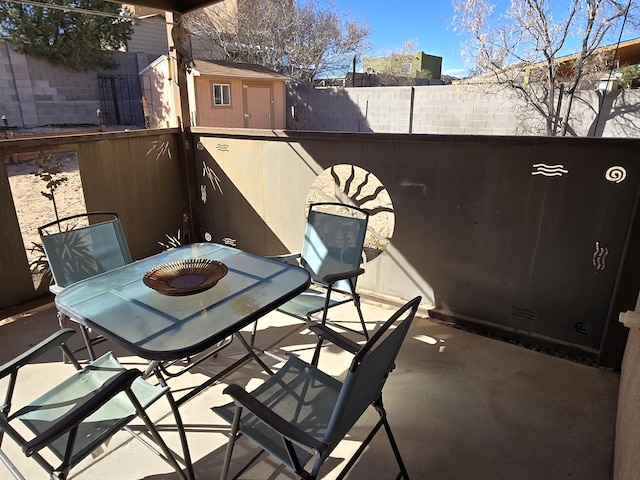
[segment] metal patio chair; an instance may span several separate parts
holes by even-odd
[[[180,478],[187,478],[145,411],[151,405],[164,396],[169,397],[168,387],[154,386],[141,378],[141,372],[135,369],[125,369],[111,353],[107,353],[82,369],[66,343],[75,332],[71,329],[61,329],[20,356],[0,367],[0,379],[5,379],[6,391],[4,401],[0,408],[0,448],[5,434],[19,445],[26,456],[31,458],[50,475],[50,479],[61,480],[67,478],[69,471],[85,458],[96,453],[99,447],[138,416],[143,420],[150,437],[161,450],[151,449],[173,467]],[[16,389],[20,369],[56,347],[60,347],[76,368],[76,372],[57,386],[12,413],[13,394]],[[0,449],[0,459],[16,480],[25,479],[5,452]],[[147,439],[136,433],[145,445],[152,448]]]
[[[283,261],[298,260],[300,266],[310,273],[313,283],[306,291],[279,307],[278,311],[300,318],[310,323],[317,323],[313,317],[321,312],[320,324],[333,323],[328,318],[328,311],[332,307],[353,301],[362,329],[365,338],[369,338],[360,305],[360,298],[356,291],[357,278],[365,271],[361,267],[365,236],[367,229],[369,214],[365,210],[345,204],[330,202],[310,204],[302,248],[300,253],[271,257]],[[345,326],[343,321],[339,326],[351,331],[355,330]]]
[[[224,393],[233,397],[233,403],[212,409],[232,426],[221,476],[221,480],[227,478],[235,441],[241,435],[245,435],[275,457],[300,478],[315,479],[325,461],[369,406],[373,406],[381,417],[337,478],[343,478],[381,427],[385,429],[400,470],[398,478],[409,478],[390,428],[382,400],[382,390],[389,373],[394,369],[394,362],[422,298],[417,296],[397,311],[361,346],[323,325],[315,325],[310,328],[319,335],[318,349],[326,340],[355,355],[343,383],[291,354],[283,367],[250,394],[241,387],[233,384],[225,388]],[[238,475],[246,470],[251,463],[242,469]]]
[[[70,216],[51,222],[38,228],[41,240],[55,284],[50,286],[50,291],[56,295],[72,284],[79,281],[124,265],[132,262],[132,260],[117,212],[90,212]],[[89,329],[84,325],[80,325],[80,330],[83,336],[90,359],[95,360],[94,346],[104,340],[101,336],[91,338]],[[97,218],[103,220],[86,226],[76,226],[77,219],[86,219],[88,223]],[[68,318],[58,311],[58,317],[61,328],[65,328]]]

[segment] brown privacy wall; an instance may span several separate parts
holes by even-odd
[[[9,154],[43,150],[75,151],[77,155],[87,211],[112,210],[119,213],[129,248],[134,260],[162,251],[159,241],[167,242],[166,234],[175,235],[182,226],[184,206],[177,130],[147,130],[39,139],[7,140],[0,141],[0,159]],[[2,245],[0,252],[0,309],[14,306],[42,295],[41,291],[35,292],[33,285],[10,191],[5,164],[0,161],[0,238]]]
[[[395,228],[390,245],[378,257],[367,263],[359,287],[379,295],[407,299],[421,293],[426,306],[434,305],[439,312],[483,322],[543,343],[550,340],[596,357],[606,351],[602,344],[612,340],[615,356],[602,364],[620,363],[625,333],[607,320],[635,304],[638,288],[638,270],[631,264],[625,270],[625,259],[634,257],[639,244],[628,242],[634,226],[640,170],[637,160],[640,144],[637,140],[449,136],[280,132],[252,136],[243,132],[196,128],[196,171],[203,171],[201,209],[202,234],[217,241],[232,237],[240,248],[265,255],[300,250],[304,226],[305,200],[314,180],[324,170],[338,164],[353,164],[374,174],[389,191],[395,215]],[[345,193],[358,202],[357,184]]]
[[[33,295],[34,289],[21,236],[7,176],[5,161],[0,161],[0,288],[0,309],[8,307],[30,299]]]
[[[144,258],[161,250],[158,241],[167,242],[166,234],[175,236],[182,225],[183,204],[180,176],[177,134],[161,134],[159,130],[151,134],[143,131],[143,135],[124,138],[106,138],[102,140],[80,144],[77,151],[87,211],[112,210],[119,212],[129,248],[134,259]]]

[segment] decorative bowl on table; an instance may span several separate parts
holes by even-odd
[[[149,270],[143,277],[143,282],[149,287],[164,295],[175,296],[191,295],[205,291],[216,285],[218,281],[226,275],[228,270],[225,264],[218,261],[206,259],[189,259],[159,265]]]

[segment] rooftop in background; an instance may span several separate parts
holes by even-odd
[[[274,71],[266,67],[254,64],[238,63],[218,61],[209,61],[194,59],[194,71],[200,74],[221,77],[252,79],[291,80],[288,76]]]

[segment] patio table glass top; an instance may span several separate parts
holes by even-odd
[[[305,290],[311,281],[304,269],[214,243],[200,243],[175,248],[73,284],[57,296],[55,302],[60,311],[74,320],[95,330],[119,344],[132,353],[148,360],[173,360],[202,352]],[[220,261],[227,266],[228,272],[215,286],[203,292],[184,296],[169,296],[159,293],[143,283],[144,274],[154,267],[166,263],[190,259],[208,259]]]

